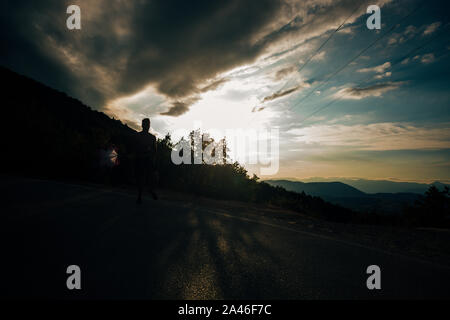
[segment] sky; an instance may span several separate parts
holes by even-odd
[[[0,54],[1,64],[17,72],[31,77],[80,100],[84,103],[138,129],[142,118],[151,117],[153,132],[161,139],[168,131],[176,139],[185,132],[200,127],[205,131],[222,133],[230,129],[279,130],[279,171],[263,178],[286,178],[299,180],[314,177],[337,177],[429,182],[437,180],[450,182],[450,104],[449,83],[450,59],[449,4],[445,1],[391,0],[375,1],[334,0],[180,1],[105,1],[6,1],[1,3],[2,50]],[[79,5],[81,12],[81,30],[68,30],[66,8],[72,4]],[[370,15],[365,11],[369,5],[379,5],[381,14],[381,29],[367,29],[366,21]],[[259,173],[257,165],[245,165],[250,172]]]

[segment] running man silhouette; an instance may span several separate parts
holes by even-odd
[[[147,186],[154,199],[157,200],[157,196],[154,190],[155,184],[155,178],[151,176],[155,173],[156,169],[155,165],[156,161],[156,154],[157,150],[156,137],[149,133],[150,125],[150,118],[146,118],[142,120],[142,130],[137,135],[135,166],[135,171],[138,189],[137,205],[142,203],[142,192],[144,187]]]

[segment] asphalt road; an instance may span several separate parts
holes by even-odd
[[[301,231],[281,223],[271,224],[225,212],[219,208],[206,208],[190,202],[145,199],[143,205],[137,206],[133,195],[121,192],[103,190],[99,188],[28,179],[2,178],[0,189],[3,198],[0,230],[2,235],[1,266],[2,270],[1,297],[54,298],[78,298],[198,299],[313,299],[394,298],[450,298],[450,269],[445,267]],[[366,267],[374,264],[381,267],[381,290],[368,290],[366,286]],[[66,267],[77,264],[81,269],[81,290],[68,290],[66,286]]]

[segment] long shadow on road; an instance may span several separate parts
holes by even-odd
[[[6,195],[1,230],[5,246],[2,265],[5,289],[1,293],[7,297],[130,299],[272,299],[449,297],[449,272],[430,265],[418,263],[363,248],[269,226],[253,221],[244,221],[235,216],[216,214],[214,210],[191,203],[146,200],[142,206],[135,205],[133,195],[36,180],[28,180],[24,182],[2,184],[1,192]],[[372,264],[381,264],[383,272],[383,289],[380,293],[367,290],[365,268]],[[82,290],[71,291],[66,288],[66,268],[73,264],[80,266],[82,273]]]

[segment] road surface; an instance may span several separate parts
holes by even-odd
[[[145,199],[144,204],[138,207],[132,194],[93,187],[39,180],[12,178],[2,178],[0,185],[3,202],[1,231],[2,235],[2,297],[89,299],[293,299],[450,298],[450,269],[446,267],[294,229],[287,222],[269,223],[256,219],[249,219],[215,208],[202,207],[194,202]],[[381,269],[381,290],[368,290],[366,286],[366,267],[377,264]],[[81,290],[68,290],[66,286],[66,270],[69,265],[78,265],[81,270]]]

